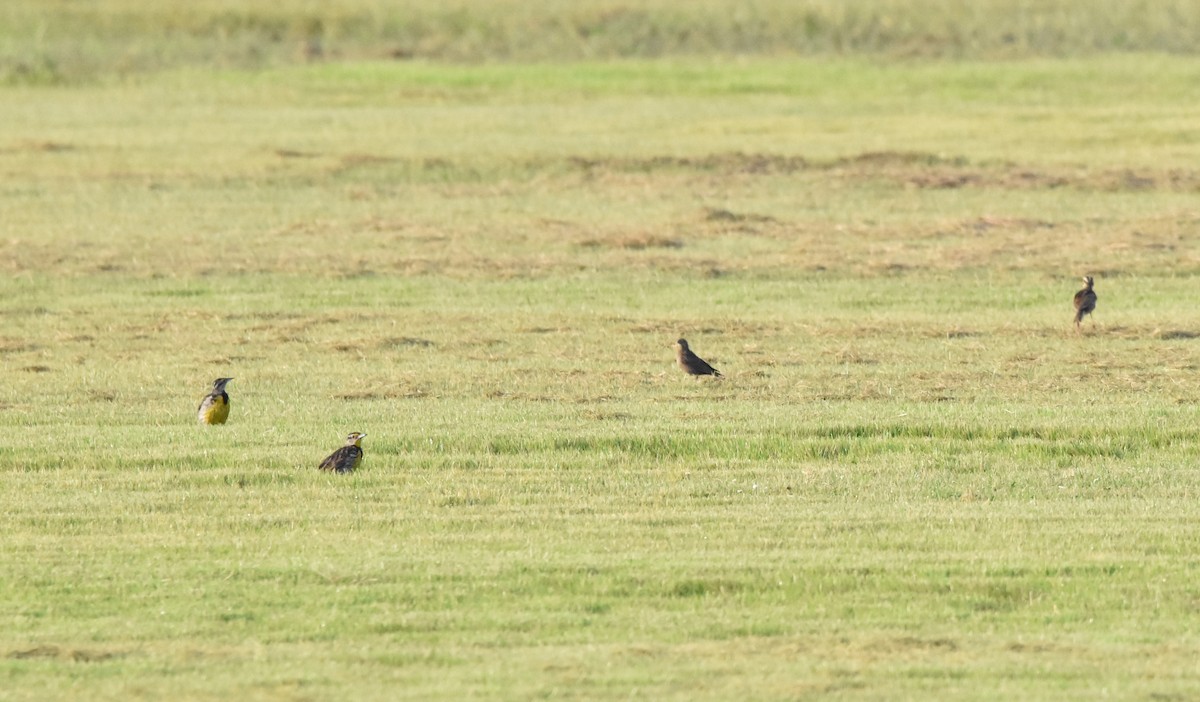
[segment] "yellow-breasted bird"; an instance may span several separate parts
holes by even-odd
[[[1092,276],[1084,276],[1083,280],[1085,287],[1077,292],[1074,296],[1074,306],[1076,311],[1074,322],[1077,329],[1079,328],[1084,317],[1094,311],[1097,301],[1097,296],[1093,289],[1094,280]]]
[[[682,370],[690,375],[712,375],[718,377],[722,377],[721,373],[715,369],[705,361],[694,354],[690,349],[686,340],[681,338],[676,342],[675,346],[677,363]]]
[[[230,400],[224,386],[234,378],[217,378],[213,383],[213,387],[207,396],[202,399],[197,411],[198,422],[205,425],[224,424],[229,416]]]
[[[358,432],[353,432],[347,435],[345,445],[333,452],[320,463],[319,469],[325,471],[332,471],[340,474],[353,472],[361,463],[364,453],[360,445],[361,441],[367,434]]]

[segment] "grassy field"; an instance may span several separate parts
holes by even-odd
[[[285,65],[304,60],[430,60],[473,63],[495,61],[545,62],[725,55],[790,56],[866,55],[885,59],[929,57],[980,58],[1076,57],[1117,52],[1161,52],[1196,55],[1200,6],[1193,0],[690,0],[684,7],[675,0],[538,0],[276,0],[270,3],[239,0],[6,0],[0,6],[0,84],[68,85],[133,76],[167,67],[195,65],[249,68]]]
[[[353,60],[232,62],[178,55],[156,68],[71,70],[47,80],[8,79],[0,90],[0,524],[0,699],[960,699],[1192,699],[1200,694],[1200,448],[1196,440],[1200,185],[1199,58],[1111,51],[1072,58],[1034,50],[1016,60],[895,60],[879,54],[669,55],[528,63],[393,61],[362,48]],[[365,465],[350,477],[322,475],[314,467],[350,430],[367,431]],[[194,409],[214,377],[232,376],[233,415],[225,427],[196,427]],[[692,379],[676,371],[670,346],[681,335],[726,378]],[[1085,272],[1096,275],[1100,306],[1079,334],[1071,327],[1071,297]],[[36,18],[37,5],[18,1],[3,11]],[[64,18],[94,6],[62,3]]]

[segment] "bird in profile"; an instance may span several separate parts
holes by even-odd
[[[213,387],[207,396],[202,399],[197,411],[198,423],[206,425],[224,424],[228,419],[230,407],[230,401],[229,396],[225,390],[226,385],[234,378],[217,378],[213,383]]]
[[[360,445],[361,441],[367,434],[352,431],[346,438],[345,445],[333,452],[320,463],[319,469],[323,471],[330,471],[342,474],[353,472],[361,463],[364,453]]]
[[[1083,280],[1085,287],[1074,294],[1074,306],[1076,311],[1074,321],[1077,330],[1080,328],[1083,318],[1095,310],[1097,300],[1097,296],[1093,289],[1094,280],[1092,276],[1084,276]]]
[[[679,367],[685,372],[690,375],[711,375],[722,378],[722,374],[705,361],[694,354],[690,349],[686,340],[681,338],[675,344],[676,357]]]

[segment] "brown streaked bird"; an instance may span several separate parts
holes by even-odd
[[[234,378],[217,378],[213,383],[213,387],[208,395],[202,399],[197,411],[197,418],[199,423],[205,425],[225,424],[229,415],[230,399],[224,387]]]
[[[1084,276],[1083,280],[1085,287],[1077,292],[1074,296],[1074,306],[1076,311],[1074,322],[1077,330],[1080,328],[1083,318],[1094,311],[1097,303],[1097,296],[1093,289],[1094,280],[1092,276]]]
[[[342,474],[353,472],[361,463],[364,453],[360,445],[361,440],[365,437],[367,433],[353,432],[347,435],[345,445],[333,452],[320,463],[319,469],[323,471],[330,471]]]
[[[722,374],[705,361],[694,354],[690,349],[686,340],[681,338],[676,342],[675,346],[677,363],[682,370],[690,375],[711,375],[722,378]]]

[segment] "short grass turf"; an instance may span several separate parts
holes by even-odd
[[[1189,699],[1200,693],[1196,404],[1198,163],[1196,60],[1132,54],[1080,60],[885,63],[849,58],[627,61],[555,65],[316,64],[253,72],[183,69],[77,87],[5,87],[0,98],[0,270],[0,514],[0,699],[907,699]],[[364,466],[350,477],[319,474],[315,465],[353,430],[368,432]],[[215,376],[234,376],[229,424],[197,427],[194,408]],[[726,378],[693,380],[674,368],[671,344],[681,335]],[[1076,333],[1070,303],[1082,274],[1096,275],[1099,308]]]

